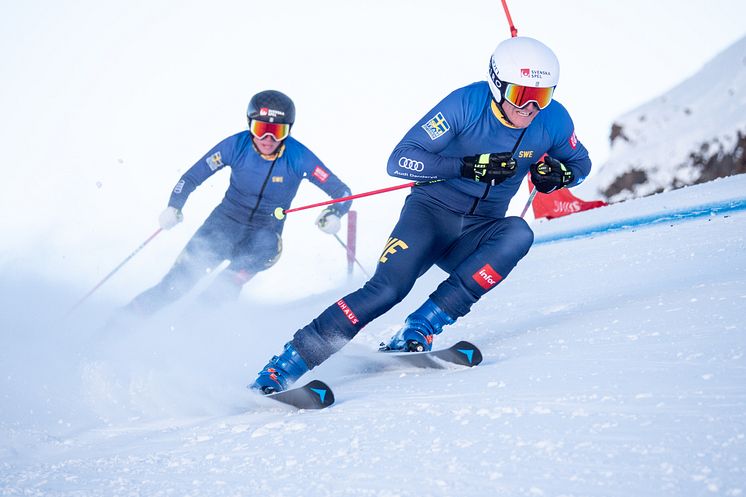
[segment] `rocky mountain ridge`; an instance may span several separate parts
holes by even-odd
[[[746,172],[746,35],[708,62],[700,71],[659,97],[618,118],[612,126],[610,134],[611,150],[609,158],[588,181],[597,195],[613,202],[639,197]]]

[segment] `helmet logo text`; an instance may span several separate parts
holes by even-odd
[[[545,77],[551,77],[552,75],[550,71],[542,70],[537,70],[529,68],[521,68],[520,73],[521,77],[526,77],[532,79],[542,79]]]
[[[273,118],[278,117],[285,116],[285,112],[284,112],[280,110],[271,109],[266,107],[264,107],[260,109],[259,114],[260,116],[264,116]]]

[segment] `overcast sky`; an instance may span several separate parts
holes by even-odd
[[[398,183],[385,174],[385,161],[394,145],[415,121],[451,90],[484,78],[489,56],[497,43],[511,35],[499,0],[384,0],[375,2],[291,0],[281,3],[228,0],[203,1],[30,1],[4,3],[0,20],[2,75],[0,139],[5,157],[0,197],[3,263],[34,257],[38,266],[62,277],[69,272],[85,273],[92,284],[157,228],[155,221],[179,175],[220,139],[246,128],[245,107],[253,93],[269,88],[281,89],[295,99],[298,115],[293,133],[357,192]],[[573,115],[578,134],[598,166],[608,155],[608,134],[614,118],[655,97],[697,71],[708,60],[745,34],[746,3],[740,0],[627,2],[514,0],[508,3],[519,34],[536,37],[551,46],[561,61],[561,79],[555,95]],[[169,233],[139,262],[157,279],[221,197],[227,183],[227,174],[207,182],[185,207],[186,223]],[[337,242],[313,229],[314,212],[287,221],[285,255],[277,274],[295,274],[308,264],[339,256]],[[360,252],[370,260],[379,251],[398,214],[404,194],[394,193],[357,202],[363,232]],[[321,192],[306,184],[294,205],[322,200]],[[128,292],[145,284],[132,269],[122,281]],[[308,246],[325,245],[321,253],[308,252]]]

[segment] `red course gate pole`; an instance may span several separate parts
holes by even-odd
[[[516,37],[518,32],[514,25],[507,5],[507,1],[506,0],[502,0],[502,3],[509,26],[510,27],[511,37]]]
[[[347,242],[347,251],[348,273],[351,277],[353,273],[356,254],[356,238],[357,216],[357,212],[351,209],[348,213]]]

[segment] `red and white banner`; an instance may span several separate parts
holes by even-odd
[[[590,201],[585,201],[575,196],[566,187],[549,194],[537,194],[532,203],[534,215],[536,219],[544,217],[551,219],[572,214],[578,212],[608,205],[606,202],[600,200]],[[534,188],[529,176],[528,180],[529,192]]]

